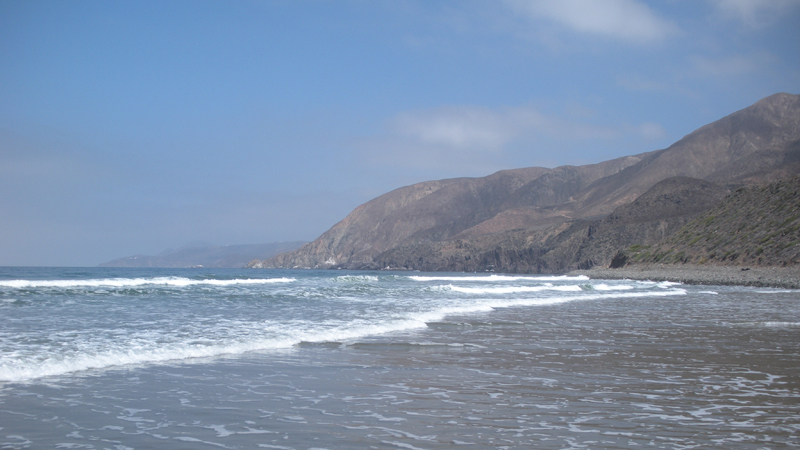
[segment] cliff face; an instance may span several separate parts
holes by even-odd
[[[352,268],[356,269],[395,268],[429,270],[497,271],[539,273],[608,264],[618,249],[640,242],[654,243],[669,235],[719,200],[729,188],[781,179],[800,173],[800,95],[776,94],[693,132],[666,149],[616,159],[592,165],[505,170],[483,178],[467,178],[425,182],[401,188],[363,204],[314,242],[261,263],[266,267]]]

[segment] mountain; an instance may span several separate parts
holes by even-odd
[[[297,249],[306,242],[284,242],[264,244],[217,246],[197,241],[186,245],[176,250],[169,249],[155,256],[137,255],[117,259],[101,264],[102,267],[165,267],[170,268],[201,267],[209,267],[230,268],[245,267],[249,261],[270,258],[280,253]]]
[[[679,263],[725,265],[780,266],[800,264],[800,178],[794,178],[777,181],[764,186],[756,186],[738,189],[675,233],[653,245],[639,245],[622,251],[615,259],[613,266],[622,266],[626,263]]]
[[[800,173],[800,95],[775,94],[689,134],[666,149],[634,155],[590,165],[506,170],[481,178],[462,178],[424,182],[398,189],[363,204],[313,242],[260,263],[264,267],[299,267],[318,268],[450,270],[549,273],[608,264],[619,249],[641,242],[654,243],[672,233],[736,188],[788,178]]]

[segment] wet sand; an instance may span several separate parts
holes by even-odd
[[[570,272],[569,275],[586,275],[593,279],[621,279],[680,282],[686,284],[717,285],[733,285],[800,289],[800,266],[778,267],[752,267],[699,265],[643,264],[615,269],[605,268],[595,268]]]

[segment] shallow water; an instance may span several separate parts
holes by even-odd
[[[233,271],[211,274],[207,271],[97,273],[91,268],[78,275],[37,268],[32,275],[6,274],[6,280],[117,280],[117,287],[95,282],[0,288],[3,304],[1,369],[7,380],[0,391],[0,448],[289,448],[293,449],[408,448],[786,448],[800,445],[800,292],[757,288],[692,286],[624,281],[448,274]],[[130,279],[185,278],[193,282],[135,284]],[[196,282],[210,279],[226,281],[217,284]],[[284,281],[247,282],[243,279]]]

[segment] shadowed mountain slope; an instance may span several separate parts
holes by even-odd
[[[363,204],[312,243],[261,263],[265,267],[350,268],[354,269],[395,268],[430,270],[494,270],[510,272],[551,272],[608,263],[616,250],[633,244],[632,239],[648,241],[669,235],[691,218],[711,206],[727,189],[789,177],[800,172],[800,95],[776,94],[691,133],[668,148],[589,165],[506,170],[481,178],[465,178],[425,182],[401,188]],[[641,196],[656,186],[647,198]]]
[[[551,273],[591,267],[597,264],[606,265],[619,250],[635,243],[650,245],[655,244],[725,197],[728,190],[713,183],[685,177],[673,177],[658,183],[632,203],[620,206],[611,214],[598,220],[575,220],[555,226],[491,234],[469,239],[455,239],[419,245],[405,245],[394,248],[375,258],[377,264],[400,269],[467,271],[499,270],[517,273]]]
[[[520,226],[525,228],[543,223],[559,223],[572,218],[563,211],[551,208],[555,201],[570,197],[599,178],[618,171],[641,160],[642,156],[629,156],[594,165],[575,167],[560,167],[555,169],[531,168],[501,171],[483,178],[464,178],[425,182],[401,188],[379,197],[360,206],[319,238],[296,251],[284,254],[264,263],[271,267],[333,267],[364,268],[373,267],[376,256],[390,249],[401,246],[419,245],[446,240],[490,219],[507,208],[503,205],[515,192],[533,182],[542,190],[550,194],[530,200],[528,207],[533,209],[534,217],[524,219]],[[493,226],[491,232],[508,231],[507,226]],[[567,171],[571,176],[560,176]]]
[[[800,264],[800,177],[774,182],[765,186],[756,186],[739,189],[657,245],[632,247],[621,253],[620,265],[625,262],[642,263],[683,263],[727,265],[783,266]]]

